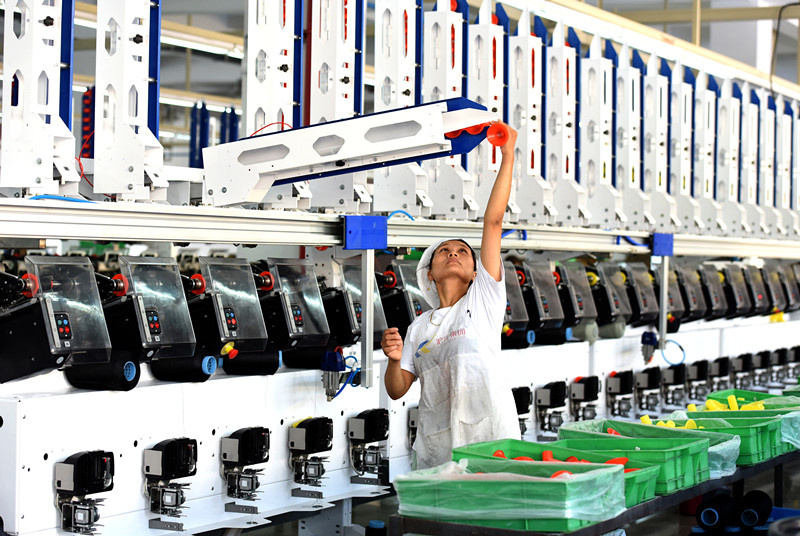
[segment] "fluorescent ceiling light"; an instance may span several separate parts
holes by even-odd
[[[196,103],[191,101],[178,99],[167,97],[160,97],[159,102],[162,104],[190,108],[195,107]]]
[[[166,139],[174,138],[176,137],[176,133],[168,131],[160,130],[159,133],[159,138],[168,138]]]
[[[87,91],[88,87],[76,84],[73,84],[72,89],[73,93],[74,92],[82,93]]]
[[[194,50],[206,52],[219,55],[226,55],[229,53],[228,49],[223,47],[199,43],[178,38],[162,36],[160,43]]]
[[[74,20],[74,25],[92,29],[96,29],[97,25],[96,21],[87,20],[78,18],[76,17]]]

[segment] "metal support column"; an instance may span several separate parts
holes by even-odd
[[[773,484],[774,488],[773,493],[773,504],[777,507],[783,507],[784,503],[783,497],[784,487],[784,464],[779,464],[774,467]]]
[[[373,386],[373,343],[374,315],[375,285],[374,281],[375,275],[374,250],[369,249],[362,252],[362,271],[363,313],[361,330],[362,334],[361,338],[362,372],[361,377],[362,387],[369,388]]]
[[[669,310],[669,287],[669,275],[670,265],[668,256],[662,256],[662,269],[660,274],[661,278],[660,284],[659,309],[659,323],[658,348],[664,350],[667,340],[667,326]]]

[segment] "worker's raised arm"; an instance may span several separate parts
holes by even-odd
[[[502,273],[502,266],[500,250],[503,220],[510,196],[513,170],[514,154],[517,132],[507,125],[509,134],[507,142],[500,147],[502,159],[500,168],[484,212],[483,229],[480,256],[481,254],[481,263],[486,270],[495,280],[500,281]]]

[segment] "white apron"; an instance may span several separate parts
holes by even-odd
[[[476,442],[513,438],[520,439],[520,430],[511,386],[498,378],[503,372],[495,361],[498,357],[486,341],[495,338],[497,334],[479,333],[466,308],[467,299],[462,298],[442,316],[428,310],[421,322],[430,322],[429,315],[433,314],[434,323],[442,322],[426,345],[415,350],[419,357],[413,360],[421,383],[419,428],[414,446],[418,469],[436,466],[452,459],[451,449]]]

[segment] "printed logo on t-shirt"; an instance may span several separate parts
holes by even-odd
[[[428,347],[431,343],[437,346],[453,338],[462,337],[466,335],[466,329],[462,328],[451,331],[447,336],[438,337],[434,339],[424,341],[419,345],[415,354],[415,358],[420,358],[423,354],[427,354],[431,351]]]
[[[428,353],[431,351],[427,348],[427,344],[431,341],[427,340],[421,343],[418,347],[416,353],[415,351],[415,356],[416,358],[420,358],[423,353]]]

